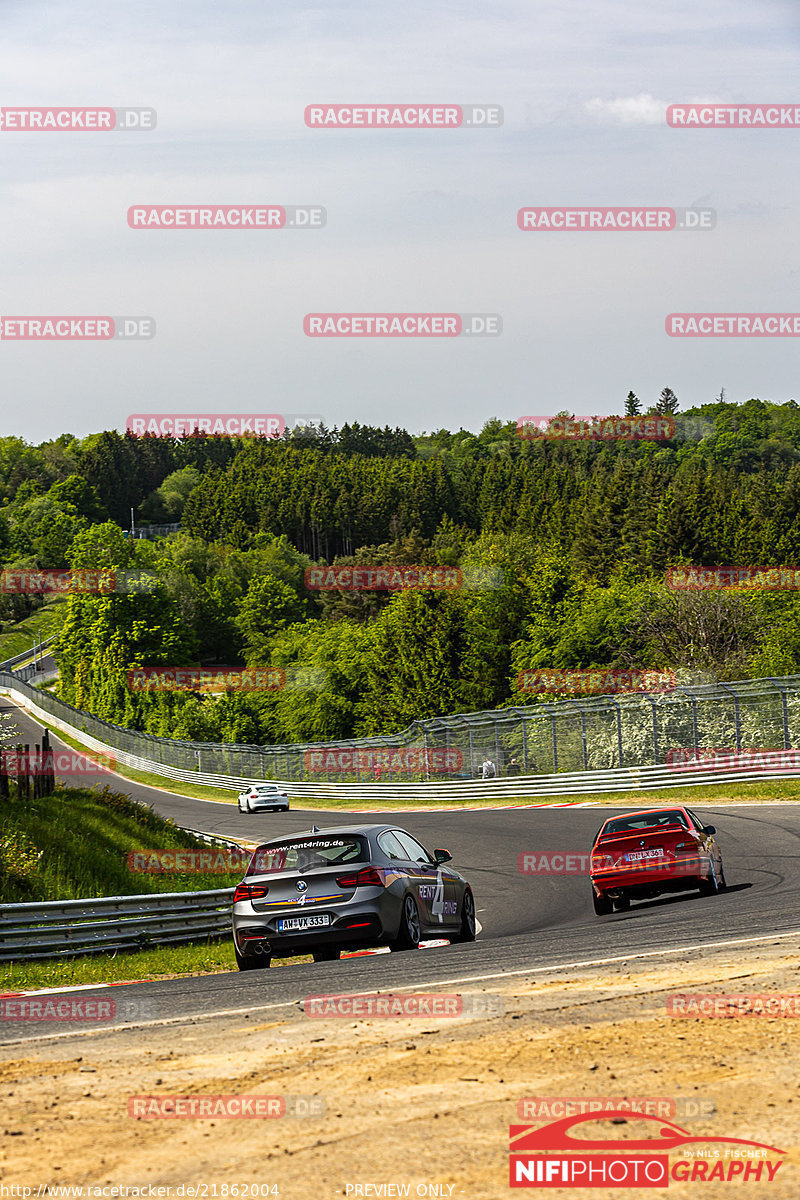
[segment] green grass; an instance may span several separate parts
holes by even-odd
[[[35,799],[13,798],[0,800],[0,902],[45,901],[178,891],[196,891],[228,887],[238,882],[244,871],[239,867],[229,872],[206,872],[154,873],[129,869],[128,856],[131,851],[161,849],[211,849],[200,840],[154,813],[148,806],[107,788],[99,789],[60,789],[51,796]]]
[[[209,939],[202,943],[169,947],[154,947],[146,950],[90,955],[37,962],[0,963],[0,992],[29,990],[38,988],[75,986],[83,984],[129,982],[225,972],[236,970],[232,940],[226,937]],[[301,962],[312,962],[311,955],[274,960],[272,969]]]
[[[55,633],[62,618],[64,598],[58,597],[47,603],[22,622],[9,626],[0,636],[0,661],[13,657],[27,650],[32,650],[33,634],[40,635],[43,640]]]

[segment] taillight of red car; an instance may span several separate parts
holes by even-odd
[[[233,903],[244,901],[250,901],[265,897],[268,893],[268,887],[263,884],[254,884],[240,883],[235,890],[233,899]]]
[[[346,888],[368,886],[375,886],[382,887],[384,882],[382,874],[380,870],[374,867],[366,867],[356,872],[336,877],[336,884],[341,887]]]

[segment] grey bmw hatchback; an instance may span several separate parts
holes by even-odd
[[[447,850],[437,849],[431,854],[408,832],[392,825],[367,825],[323,829],[266,842],[256,849],[233,898],[233,938],[237,965],[241,971],[268,967],[273,957],[312,954],[315,962],[338,959],[343,949],[371,948],[388,944],[394,952],[416,948],[425,938],[442,937],[452,942],[474,941],[476,934],[475,901],[467,880],[448,865],[452,857]]]

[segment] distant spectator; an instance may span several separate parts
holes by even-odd
[[[486,780],[491,779],[495,777],[497,773],[495,763],[489,759],[487,757],[482,764],[481,769],[481,779]]]

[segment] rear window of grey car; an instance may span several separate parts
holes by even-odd
[[[369,861],[368,843],[365,838],[347,835],[342,837],[305,838],[264,845],[257,848],[248,866],[246,876],[272,873],[308,870],[342,864]]]

